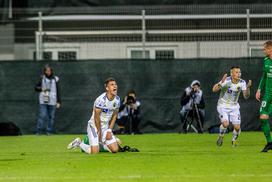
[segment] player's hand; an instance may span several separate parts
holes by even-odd
[[[247,84],[247,88],[250,88],[252,85],[252,80],[249,80]]]
[[[221,84],[224,83],[227,77],[227,74],[224,74],[223,77],[220,82]]]
[[[57,102],[56,107],[58,110],[61,106],[61,104],[59,103],[58,104]]]
[[[108,131],[106,135],[106,140],[111,140],[112,138],[112,132]]]
[[[261,93],[259,89],[258,89],[256,93],[255,97],[257,101],[260,101]]]

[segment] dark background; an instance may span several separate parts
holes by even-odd
[[[262,68],[262,58],[241,59],[213,59],[169,60],[165,61],[151,60],[96,60],[65,62],[50,62],[60,79],[62,95],[62,108],[57,112],[55,123],[57,133],[85,133],[87,122],[91,115],[92,107],[95,98],[101,94],[104,90],[103,83],[105,79],[111,76],[116,77],[119,88],[118,95],[123,98],[129,89],[135,89],[139,98],[142,103],[143,119],[140,125],[141,132],[177,132],[180,128],[179,122],[180,98],[185,87],[189,86],[193,79],[197,79],[201,82],[206,104],[206,115],[205,130],[212,125],[219,124],[216,108],[218,93],[211,93],[212,86],[220,80],[224,73],[229,72],[229,68],[234,65],[239,65],[242,70],[242,76],[245,80],[252,79],[253,83],[252,93],[248,101],[240,97],[242,121],[242,130],[258,130],[260,126],[258,119],[259,104],[254,97],[261,74]],[[0,122],[9,121],[16,123],[22,130],[23,134],[30,134],[35,132],[36,122],[38,111],[38,95],[34,90],[34,85],[38,81],[42,68],[47,62],[17,61],[0,62]]]

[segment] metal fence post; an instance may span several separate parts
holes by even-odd
[[[43,32],[42,16],[42,12],[39,12],[38,14],[39,18],[38,23],[38,32],[36,32],[36,60],[42,60],[43,56],[43,37],[42,30]]]
[[[250,26],[250,9],[248,9],[246,10],[247,16],[247,55],[249,58],[251,54],[250,53],[250,31],[251,33]]]
[[[142,10],[142,58],[145,59],[146,59],[145,45],[146,41],[146,30],[145,15],[145,10]]]
[[[11,19],[13,18],[13,11],[12,4],[12,0],[9,0],[9,5],[8,18]]]

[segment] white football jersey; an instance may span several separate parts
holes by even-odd
[[[225,81],[220,85],[222,86],[218,102],[218,105],[227,106],[227,107],[234,106],[239,106],[238,100],[240,95],[241,91],[243,91],[247,89],[246,86],[246,82],[242,79],[241,78],[237,84],[236,82],[236,84],[231,81],[231,77],[227,77]]]
[[[94,109],[96,108],[100,108],[101,110],[100,118],[101,124],[101,129],[108,129],[109,125],[109,121],[110,121],[115,110],[118,110],[120,106],[120,98],[121,97],[117,96],[112,100],[109,100],[107,97],[106,93],[103,93],[96,99],[94,103],[92,115],[89,121],[87,122],[94,128],[96,128],[95,124],[94,115]]]

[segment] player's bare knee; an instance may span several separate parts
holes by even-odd
[[[98,154],[100,152],[98,151],[93,151],[89,154]]]
[[[238,132],[240,129],[240,125],[236,125],[235,127],[234,125],[234,129]]]
[[[118,152],[118,148],[114,148],[110,151],[113,153],[117,153]]]
[[[93,147],[93,145],[90,149],[90,154],[95,154],[99,153],[99,147],[97,146]]]
[[[226,120],[222,122],[223,127],[227,128],[229,126],[229,122]]]
[[[118,143],[114,143],[108,146],[109,150],[113,153],[117,153],[119,149],[118,145],[116,144]]]

